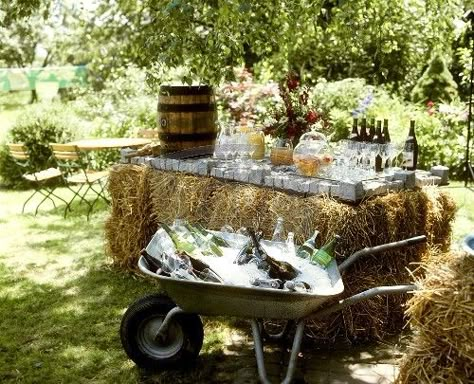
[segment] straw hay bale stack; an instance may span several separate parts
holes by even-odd
[[[408,302],[407,312],[415,335],[409,345],[407,354],[403,358],[397,383],[401,384],[412,383],[422,384],[435,383],[474,383],[474,257],[462,254],[442,254],[431,259],[424,267],[426,271],[426,277],[417,281],[420,288]]]
[[[135,269],[138,255],[141,249],[145,247],[157,229],[156,225],[152,219],[152,205],[149,197],[150,191],[149,184],[151,169],[142,166],[131,165],[124,167],[113,167],[109,175],[108,189],[111,197],[111,213],[105,224],[106,250],[107,254],[112,257],[114,263],[122,268]]]
[[[161,221],[169,223],[177,217],[184,218],[192,222],[200,222],[210,229],[219,229],[226,223],[237,229],[243,225],[262,229],[266,238],[270,237],[277,217],[284,217],[286,231],[294,231],[297,242],[301,243],[312,234],[316,227],[320,232],[323,243],[337,233],[342,236],[341,254],[337,257],[339,262],[356,250],[421,234],[427,235],[430,245],[445,250],[449,247],[451,226],[455,210],[455,206],[451,199],[436,188],[394,193],[370,199],[356,206],[339,202],[333,199],[314,196],[305,198],[255,186],[221,181],[214,178],[155,171],[143,166],[120,165],[115,167],[108,184],[113,202],[112,214],[107,223],[106,230],[109,254],[118,265],[129,268],[135,268],[140,249],[145,246]],[[398,333],[403,325],[403,304],[407,298],[403,296],[380,297],[355,305],[318,322],[309,328],[310,335],[320,341],[332,341],[339,336],[344,336],[354,341],[383,337],[386,333]],[[370,257],[357,263],[344,275],[345,297],[374,286],[410,282],[410,275],[406,268],[410,262],[417,262],[426,258],[429,253],[425,246],[416,246],[404,252],[394,252]]]

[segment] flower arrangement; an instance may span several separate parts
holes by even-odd
[[[271,111],[271,116],[264,124],[264,133],[275,138],[282,138],[292,140],[294,145],[296,145],[301,135],[311,130],[322,117],[311,104],[309,100],[308,87],[302,86],[298,78],[295,73],[289,73],[284,81],[279,85],[280,96],[284,104],[279,106]]]

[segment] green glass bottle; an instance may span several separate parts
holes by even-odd
[[[315,264],[319,264],[324,267],[327,267],[335,256],[334,252],[335,248],[340,240],[340,235],[335,235],[333,239],[329,242],[325,244],[318,250],[313,253],[310,258],[310,261]]]
[[[205,236],[210,236],[212,242],[218,246],[226,247],[230,247],[230,246],[227,241],[220,237],[215,235],[206,229],[201,225],[201,224],[197,223],[192,226],[198,231]]]
[[[212,240],[212,236],[205,236],[197,229],[190,224],[185,224],[185,226],[191,234],[198,245],[204,254],[209,254],[215,256],[223,256],[223,253],[219,246],[216,245]]]
[[[310,257],[316,250],[316,242],[317,238],[319,235],[319,231],[315,229],[313,236],[306,240],[298,249],[296,254],[298,257],[305,258],[310,258]]]
[[[163,230],[170,236],[178,252],[184,252],[190,255],[194,255],[199,256],[201,253],[197,247],[193,243],[189,242],[184,239],[176,232],[172,230],[169,226],[164,223],[159,224]]]

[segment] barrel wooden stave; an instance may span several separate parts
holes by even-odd
[[[215,98],[211,88],[183,87],[173,87],[167,86],[161,88],[158,103],[158,128],[161,145],[165,152],[173,152],[200,146],[214,145],[217,134],[217,128],[216,124],[217,114],[215,104]]]

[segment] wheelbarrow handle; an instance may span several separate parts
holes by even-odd
[[[376,296],[383,295],[387,295],[402,294],[417,290],[419,288],[413,284],[407,284],[405,285],[382,286],[371,288],[369,289],[349,297],[341,300],[338,302],[330,306],[315,312],[314,312],[304,319],[307,320],[313,318],[319,318],[333,313],[362,301],[369,299]]]
[[[354,253],[341,263],[338,267],[340,273],[342,273],[350,266],[356,261],[363,256],[372,255],[396,249],[410,246],[418,244],[424,243],[428,240],[425,235],[418,236],[402,240],[373,247],[367,247]]]

